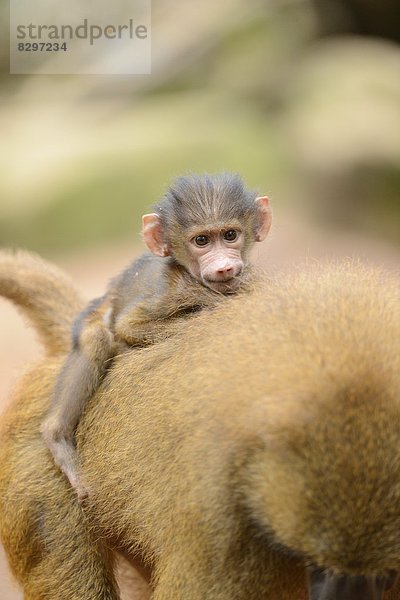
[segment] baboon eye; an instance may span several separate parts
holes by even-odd
[[[232,229],[230,230],[229,230],[224,233],[224,239],[229,242],[232,242],[236,240],[238,235],[237,231]]]
[[[209,240],[208,236],[204,235],[199,235],[194,238],[194,240],[195,244],[200,247],[206,246],[209,242]]]

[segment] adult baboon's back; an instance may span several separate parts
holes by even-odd
[[[24,379],[3,422],[0,464],[1,535],[12,567],[30,599],[117,599],[110,548],[118,546],[154,568],[155,600],[305,599],[307,595],[305,568],[310,567],[312,600],[327,598],[379,598],[383,589],[391,584],[400,562],[400,435],[399,294],[397,283],[387,275],[351,265],[325,266],[267,283],[245,298],[233,299],[212,313],[197,315],[172,337],[146,350],[128,352],[117,359],[98,394],[92,399],[77,433],[83,475],[92,493],[83,512],[42,446],[38,430],[60,362],[47,358]]]

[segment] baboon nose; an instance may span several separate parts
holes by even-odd
[[[227,267],[223,267],[219,269],[218,269],[217,273],[222,275],[226,275],[234,273],[233,272],[233,267],[231,266],[225,266]]]

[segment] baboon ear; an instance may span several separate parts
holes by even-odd
[[[164,233],[162,224],[159,215],[155,213],[142,215],[142,232],[143,238],[149,250],[155,255],[164,257],[170,254],[168,246],[164,240]]]
[[[259,242],[263,241],[266,237],[270,229],[272,221],[272,212],[269,203],[269,199],[266,195],[261,197],[257,197],[255,201],[257,206],[257,222],[255,236],[255,241]]]

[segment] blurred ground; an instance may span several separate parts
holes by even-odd
[[[275,225],[269,240],[258,247],[254,255],[255,263],[266,269],[277,270],[291,268],[293,264],[307,260],[343,257],[358,257],[363,261],[393,269],[398,269],[400,258],[400,248],[396,245],[381,241],[371,242],[370,238],[360,235],[330,232],[310,224],[300,217],[295,218],[292,214],[275,214]],[[0,321],[2,325],[2,334],[0,344],[0,410],[6,406],[10,390],[24,367],[39,355],[40,349],[35,341],[33,333],[24,323],[11,304],[0,300]],[[89,299],[102,291],[108,279],[132,259],[135,251],[130,244],[116,244],[106,249],[88,252],[79,257],[58,259],[57,263],[70,273],[77,285]],[[22,597],[18,590],[12,585],[4,557],[0,553],[0,583],[0,600],[20,600]],[[136,246],[136,253],[140,253],[140,248]]]

